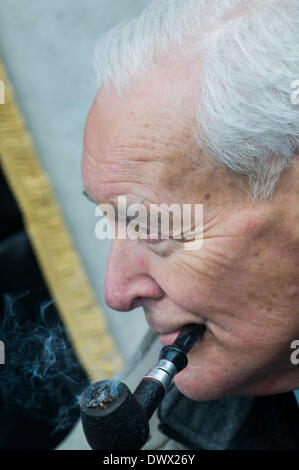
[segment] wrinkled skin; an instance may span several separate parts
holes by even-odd
[[[288,391],[299,387],[299,366],[292,365],[290,343],[299,336],[299,184],[297,163],[283,175],[271,200],[253,203],[246,184],[224,170],[212,168],[204,155],[198,153],[192,131],[193,122],[192,76],[184,77],[185,88],[178,85],[183,73],[173,67],[165,68],[160,73],[136,85],[134,91],[119,99],[112,88],[102,89],[93,104],[86,124],[82,172],[85,190],[96,203],[116,202],[119,195],[126,195],[128,204],[145,200],[149,203],[202,203],[204,212],[204,240],[202,248],[196,251],[185,251],[181,240],[113,240],[105,280],[105,300],[112,309],[127,311],[142,305],[150,327],[161,336],[162,343],[169,344],[175,339],[178,329],[188,323],[206,323],[207,330],[201,342],[195,346],[189,354],[189,366],[175,377],[176,386],[187,396],[197,400],[215,399],[227,394],[246,395],[262,395]],[[191,155],[198,157],[198,165],[192,162]]]

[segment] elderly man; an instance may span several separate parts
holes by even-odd
[[[202,341],[190,351],[188,367],[175,377],[176,390],[192,408],[191,416],[207,402],[214,403],[213,417],[225,407],[231,409],[240,397],[242,419],[234,430],[235,434],[248,419],[253,397],[275,395],[278,415],[284,398],[288,397],[287,410],[296,404],[292,394],[276,395],[299,388],[299,370],[293,348],[299,345],[299,148],[299,109],[297,88],[299,76],[299,6],[297,0],[272,0],[247,2],[243,0],[159,0],[151,3],[139,18],[123,23],[102,37],[98,47],[96,64],[101,87],[87,119],[82,167],[84,186],[89,197],[97,203],[117,204],[117,197],[125,195],[128,204],[203,204],[202,245],[198,250],[186,250],[186,238],[165,238],[113,239],[105,285],[105,300],[111,308],[124,312],[142,305],[148,324],[164,345],[173,342],[182,326],[189,323],[204,323],[207,329]],[[225,431],[222,448],[246,448],[246,443],[234,444]],[[286,438],[292,448],[299,444],[299,435]],[[200,448],[201,444],[190,436],[184,441]],[[282,440],[263,445],[288,447]],[[171,435],[179,436],[180,431],[177,427]]]

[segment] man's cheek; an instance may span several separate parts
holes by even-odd
[[[207,332],[202,344],[197,348],[195,346],[188,356],[189,360],[188,367],[178,374],[174,380],[177,387],[183,394],[194,400],[211,400],[219,398],[228,393],[238,385],[246,368],[242,362],[242,357],[238,358],[236,354],[232,355],[229,353],[210,336]]]
[[[242,340],[236,340],[231,336],[227,337],[223,334],[212,332],[208,324],[208,329],[203,338],[202,342],[195,346],[188,355],[188,367],[178,374],[175,378],[175,382],[179,390],[185,395],[194,400],[210,400],[217,399],[227,394],[234,393],[243,387],[246,387],[253,382],[263,379],[267,372],[271,373],[272,365],[276,363],[277,354],[272,351],[271,346],[264,348],[261,344],[257,344],[253,339],[247,338],[244,344]]]
[[[203,282],[207,285],[210,285],[212,281],[219,279],[220,271],[225,271],[229,269],[229,266],[225,256],[223,256],[207,248],[203,247],[200,249],[192,251],[184,250],[182,246],[178,246],[173,252],[172,256],[169,260],[169,266],[173,267],[176,271],[177,278],[185,279],[193,283],[198,283],[198,288]]]

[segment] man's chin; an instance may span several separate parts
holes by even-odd
[[[205,364],[203,360],[200,368],[194,367],[194,366],[191,360],[187,367],[184,369],[174,377],[174,382],[179,391],[192,400],[201,401],[205,401],[216,400],[228,395],[245,396],[251,396],[256,395],[257,388],[254,377],[244,377],[244,375],[240,381],[241,374],[236,371],[229,371],[223,372],[211,367],[205,367]]]
[[[225,387],[215,386],[211,384],[205,383],[207,384],[201,383],[189,375],[187,370],[184,370],[178,374],[174,378],[174,382],[178,390],[185,396],[190,399],[197,401],[206,401],[215,400],[221,398],[229,393]]]
[[[228,376],[222,379],[209,376],[210,377],[205,377],[203,373],[199,375],[193,373],[190,369],[186,368],[174,377],[174,382],[178,390],[185,396],[190,399],[197,401],[207,401],[216,400],[228,395],[244,397],[271,395],[274,393],[281,393],[290,390],[277,390],[273,389],[273,382],[277,382],[271,380],[267,382],[263,381],[259,382],[254,380],[240,383],[237,378],[230,380]]]

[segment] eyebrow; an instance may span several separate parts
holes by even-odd
[[[91,202],[97,205],[98,205],[98,203],[92,199],[86,191],[87,190],[83,190],[83,195]],[[118,208],[113,202],[109,202],[113,207],[115,211],[115,216],[117,220],[118,218]],[[128,223],[135,219],[136,219],[137,215],[133,216],[128,216],[127,214],[126,218],[126,222]]]

